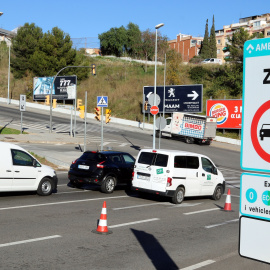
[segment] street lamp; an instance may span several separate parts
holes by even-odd
[[[155,26],[156,32],[155,50],[155,72],[154,89],[154,106],[156,106],[156,81],[157,65],[157,30],[163,26],[164,26],[164,23],[161,23]],[[155,129],[156,119],[156,115],[154,115],[153,124],[153,149],[155,149]]]
[[[7,100],[7,104],[10,104],[10,53],[11,45],[11,41],[8,37],[7,40],[9,40],[9,46],[8,44],[9,50],[9,59],[8,74],[8,93]]]
[[[3,14],[3,12],[0,12],[0,16],[4,15]]]

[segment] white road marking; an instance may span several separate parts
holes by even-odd
[[[233,195],[231,194],[232,197],[236,197],[240,198],[241,197],[237,195]]]
[[[60,184],[62,185],[57,185],[57,187],[62,186],[67,186],[67,184]]]
[[[225,180],[226,182],[228,178],[228,180],[232,180],[239,179],[240,181],[240,176],[236,177],[236,176],[232,177],[225,177]]]
[[[47,240],[56,238],[63,237],[59,235],[54,235],[52,236],[44,237],[40,238],[30,239],[21,241],[13,242],[2,244],[0,244],[0,248],[3,247],[11,246],[16,245],[28,243],[34,242]]]
[[[113,228],[125,226],[136,224],[149,222],[154,221],[161,220],[158,218],[152,218],[154,219],[150,219],[138,221],[126,223],[116,225],[110,226],[107,227],[109,228]]]
[[[128,198],[131,196],[118,196],[114,197],[107,197],[92,199],[77,200],[73,201],[67,201],[51,203],[43,204],[30,205],[18,206],[12,207],[0,208],[0,211],[5,210],[17,209],[24,208],[29,208],[43,206],[47,206],[63,204],[73,203],[77,203],[90,201],[105,200],[111,199],[124,198]]]
[[[64,192],[58,192],[54,195],[68,194],[67,193],[69,194],[74,193],[78,193],[81,192],[79,193],[88,192],[92,191],[90,190],[78,190],[80,191],[76,191]]]
[[[226,184],[233,184],[241,182],[239,181],[241,180],[235,181],[229,181],[225,180]]]
[[[239,221],[239,219],[236,219],[228,221],[222,223],[206,226],[204,227],[208,229],[209,228],[211,228],[219,226],[226,225],[226,224]]]
[[[174,208],[181,207],[179,208],[184,207],[189,207],[199,205],[203,203],[181,203],[183,204],[179,204],[169,207],[170,208]]]
[[[200,263],[184,268],[180,269],[183,270],[193,270],[209,265],[213,263],[215,263],[215,261],[211,260],[208,260],[204,261]]]
[[[56,174],[64,174],[68,173],[68,171],[57,171]]]
[[[119,147],[123,147],[130,144],[131,143],[123,143],[119,145]]]
[[[150,206],[162,204],[167,205],[171,203],[167,203],[167,202],[165,203],[157,203],[147,204],[137,205],[124,207],[116,208],[112,208],[112,210],[119,210],[128,209],[141,207]]]
[[[212,209],[208,209],[197,211],[192,212],[184,213],[184,215],[190,215],[200,213],[206,212],[210,211],[221,210],[220,208],[210,208]]]

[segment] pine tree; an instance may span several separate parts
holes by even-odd
[[[210,33],[209,46],[210,56],[208,57],[215,58],[217,57],[217,53],[216,38],[215,31],[214,18],[214,14],[213,16],[213,20],[211,29]]]
[[[200,53],[201,57],[205,59],[211,57],[209,51],[209,39],[208,24],[208,20],[207,18],[206,22],[204,38],[202,43]]]

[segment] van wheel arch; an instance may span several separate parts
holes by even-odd
[[[43,196],[47,196],[51,195],[53,191],[55,188],[55,186],[51,177],[45,177],[41,179],[38,186],[37,193],[38,195]]]
[[[172,198],[172,202],[175,204],[181,204],[183,202],[185,193],[185,187],[181,185],[179,186],[178,186]]]

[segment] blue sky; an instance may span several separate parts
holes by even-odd
[[[166,24],[160,30],[161,34],[167,36],[169,40],[175,39],[177,34],[181,33],[196,36],[204,36],[206,19],[209,19],[209,33],[212,23],[212,17],[215,16],[215,29],[222,29],[224,25],[238,22],[240,18],[267,13],[270,13],[269,0],[259,0],[255,1],[247,0],[228,0],[224,1],[210,0],[169,0],[165,1],[159,0],[137,0],[133,1],[113,0],[94,1],[84,0],[48,0],[44,1],[30,0],[1,0],[0,11],[4,13],[0,18],[0,28],[11,30],[26,23],[34,23],[46,32],[57,26],[73,38],[92,37],[96,39],[87,39],[87,42],[96,42],[99,34],[109,30],[112,27],[126,26],[130,22],[137,24],[142,32],[147,29],[155,30],[155,25],[162,23]]]

